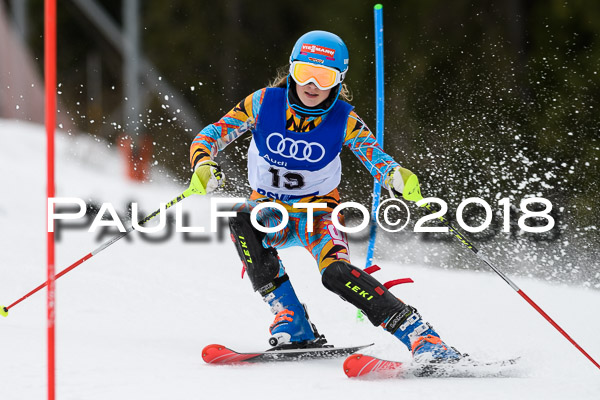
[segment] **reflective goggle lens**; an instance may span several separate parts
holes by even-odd
[[[294,62],[291,69],[293,79],[300,85],[305,85],[313,81],[320,89],[327,89],[331,88],[341,81],[339,78],[341,74],[337,70],[322,66],[315,65],[310,63]]]

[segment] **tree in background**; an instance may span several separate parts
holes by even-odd
[[[453,210],[466,197],[479,196],[494,206],[499,198],[510,196],[516,205],[522,198],[535,195],[549,198],[562,214],[561,229],[569,234],[569,239],[548,243],[523,241],[520,250],[533,246],[543,256],[540,264],[547,267],[555,257],[564,260],[582,250],[596,248],[600,242],[597,225],[600,163],[599,75],[600,3],[578,0],[519,0],[476,2],[464,0],[448,1],[384,2],[386,93],[386,151],[419,175],[426,194],[446,199]],[[181,96],[191,103],[204,124],[215,121],[246,95],[266,85],[280,66],[286,66],[293,41],[304,32],[315,29],[330,30],[344,38],[350,50],[350,68],[347,81],[355,97],[353,104],[369,126],[375,127],[373,3],[339,1],[308,1],[292,3],[268,0],[259,3],[240,0],[216,2],[145,0],[142,5],[143,51],[178,92],[166,96]],[[111,109],[123,100],[120,57],[69,0],[58,5],[58,42],[60,95],[77,127],[113,144],[126,121]],[[187,150],[194,133],[165,97],[154,97],[148,103],[140,121],[156,142],[154,157],[159,169],[175,174],[180,180],[188,180]],[[353,185],[368,178],[352,155],[344,154],[345,173],[341,188],[346,198],[369,204],[370,188]],[[30,0],[31,31],[30,42],[36,54],[42,54],[42,0]],[[244,141],[235,141],[237,148],[220,157],[229,176],[245,175]],[[101,79],[100,99],[91,100],[89,62],[94,53],[100,57]],[[120,0],[102,1],[103,7],[120,23]],[[228,186],[236,194],[245,195],[248,189],[241,184]],[[580,258],[560,264],[576,270]],[[600,281],[600,277],[576,274],[578,279]]]

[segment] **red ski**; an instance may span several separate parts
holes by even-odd
[[[324,347],[278,350],[271,350],[256,352],[249,352],[243,353],[232,350],[222,345],[216,344],[212,344],[205,347],[202,352],[202,357],[205,362],[211,364],[239,364],[263,362],[286,361],[294,361],[310,359],[327,359],[347,356],[357,351],[372,345],[373,344],[359,346],[347,347]]]
[[[512,367],[517,363],[519,357],[498,361],[482,362],[466,357],[456,362],[450,363],[433,362],[419,363],[411,361],[406,363],[399,362],[380,359],[376,357],[360,354],[352,354],[345,361],[343,365],[344,371],[349,378],[373,378],[378,379],[408,377],[493,377],[506,376],[515,372]]]
[[[357,377],[363,377],[368,375],[382,377],[395,377],[401,370],[403,363],[401,362],[389,361],[362,354],[353,354],[346,359],[343,365],[344,371],[348,377],[352,378]]]

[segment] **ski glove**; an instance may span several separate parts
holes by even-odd
[[[417,202],[423,198],[421,194],[418,179],[416,175],[408,169],[398,166],[391,172],[385,182],[389,189],[391,197],[398,198],[404,198],[405,200]]]
[[[199,163],[196,166],[194,173],[198,178],[206,194],[212,192],[219,187],[223,186],[225,181],[225,177],[217,163],[211,160],[207,160]]]

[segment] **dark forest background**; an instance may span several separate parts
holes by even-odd
[[[482,197],[498,212],[498,200],[508,196],[517,206],[523,197],[540,196],[552,201],[559,224],[550,235],[534,238],[521,232],[496,235],[489,251],[521,273],[574,280],[600,288],[598,217],[600,165],[600,2],[579,0],[431,1],[382,1],[384,20],[385,96],[385,150],[399,162],[414,171],[421,179],[424,194],[445,199],[453,211],[465,197]],[[119,110],[123,100],[122,57],[69,0],[60,0],[58,7],[59,96],[77,131],[87,132],[113,145],[122,134],[148,135],[154,143],[152,157],[156,168],[186,182],[190,174],[188,149],[195,132],[191,119],[181,118],[169,100],[176,96],[190,102],[200,126],[216,121],[246,95],[264,86],[273,78],[278,68],[286,65],[295,40],[306,31],[317,29],[333,31],[344,39],[350,50],[350,68],[346,80],[352,92],[357,113],[375,130],[375,81],[373,3],[362,1],[242,1],[149,0],[140,2],[142,51],[175,91],[146,97],[139,122],[127,121]],[[344,171],[341,192],[345,199],[368,204],[373,180],[351,153],[343,154]],[[217,157],[230,178],[227,193],[247,195],[244,153],[249,141],[239,140]],[[29,12],[32,24],[27,40],[36,54],[43,54],[43,0],[30,0]],[[99,56],[101,68],[101,96],[92,99],[89,93],[89,57]],[[448,264],[476,268],[453,250],[439,246]],[[121,0],[107,0],[99,3],[121,24]],[[395,240],[390,237],[379,244],[379,252]]]

